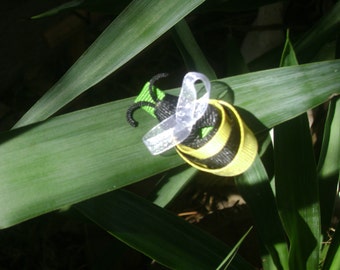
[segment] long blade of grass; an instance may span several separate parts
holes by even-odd
[[[257,157],[253,165],[242,175],[235,177],[235,181],[239,191],[250,207],[253,215],[258,233],[263,243],[270,255],[277,269],[288,269],[288,249],[283,229],[279,217],[274,197],[266,171],[259,157]]]
[[[205,0],[194,0],[182,1],[178,0],[170,1],[144,0],[134,0],[106,29],[101,35],[79,59],[53,87],[23,116],[15,126],[18,127],[46,119],[76,97],[97,83],[124,64],[158,38],[199,5]]]
[[[318,167],[318,175],[320,198],[321,220],[322,227],[324,234],[329,229],[331,218],[333,214],[337,190],[340,165],[340,124],[340,98],[336,97],[331,100],[326,121],[321,152]]]
[[[31,19],[38,19],[54,15],[67,10],[79,7],[84,1],[85,0],[74,0],[67,2],[58,6],[47,11],[31,17]]]
[[[99,197],[93,200],[83,202],[75,206],[80,211],[114,236],[134,248],[140,251],[171,269],[214,269],[230,250],[221,242],[181,219],[161,208],[156,206],[149,202],[132,194],[122,190],[118,190],[113,192]],[[254,269],[240,257],[235,257],[232,263],[231,269]]]
[[[140,126],[134,129],[127,124],[125,118],[126,110],[134,102],[132,98],[109,103],[53,118],[46,121],[0,134],[0,228],[4,228],[69,204],[73,204],[132,183],[177,166],[184,163],[176,154],[168,153],[166,155],[154,157],[150,155],[141,141],[142,137],[156,122],[141,111],[136,112],[136,117],[140,122]],[[329,95],[340,89],[340,78],[337,73],[340,69],[340,61],[326,62],[271,70],[232,77],[222,80],[232,86],[235,91],[235,104],[254,114],[268,128],[285,121],[327,100]],[[170,93],[179,93],[177,88]],[[253,130],[259,132],[262,128]]]
[[[308,121],[306,115],[301,116],[275,127],[274,137],[275,167],[275,172],[276,196],[281,217],[286,231],[290,241],[290,254],[289,261],[290,269],[317,269],[319,261],[320,219],[320,214],[315,162],[309,130]]]
[[[318,187],[316,175],[316,167],[307,117],[306,113],[297,117],[279,125],[274,128],[274,140],[275,174],[276,196],[281,217],[290,242],[289,263],[290,269],[317,269],[319,262],[320,234],[320,209],[318,193]],[[281,61],[281,65],[298,65],[294,50],[290,42],[287,33],[287,38]]]
[[[229,267],[237,253],[238,250],[244,240],[248,234],[249,234],[253,227],[250,227],[248,230],[235,245],[233,248],[222,262],[216,269],[217,270],[225,270]]]

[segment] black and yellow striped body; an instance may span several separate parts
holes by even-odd
[[[206,110],[201,118],[194,124],[188,137],[179,144],[176,145],[176,149],[179,155],[190,165],[200,170],[222,176],[233,176],[238,175],[246,171],[254,161],[257,154],[257,141],[253,133],[246,125],[235,108],[230,104],[221,100],[210,99]],[[157,89],[154,90],[152,84],[147,83],[133,105],[129,109],[127,113],[127,120],[132,126],[136,127],[137,123],[133,118],[133,113],[136,109],[141,108],[145,109],[149,114],[155,117],[160,122],[175,114],[178,101],[178,97],[164,93]]]
[[[240,174],[247,170],[253,162],[257,153],[257,142],[255,136],[245,124],[234,107],[228,103],[220,100],[210,100],[209,104],[215,108],[218,112],[220,121],[216,125],[212,131],[206,136],[210,136],[209,140],[195,148],[186,141],[176,146],[178,154],[188,163],[192,166],[200,170],[223,176],[232,176]]]

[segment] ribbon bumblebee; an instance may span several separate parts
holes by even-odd
[[[200,170],[222,176],[234,176],[242,173],[250,167],[257,155],[257,142],[255,136],[243,121],[234,107],[228,103],[221,100],[209,99],[211,87],[209,79],[203,74],[195,72],[190,72],[185,75],[179,96],[170,95],[158,89],[154,85],[155,81],[167,75],[163,73],[157,75],[147,82],[132,106],[127,110],[127,120],[134,128],[139,124],[133,117],[134,112],[141,107],[160,122],[143,136],[143,142],[153,155],[158,155],[174,147],[183,159],[192,166]],[[206,92],[198,99],[195,85],[196,81],[202,81]]]

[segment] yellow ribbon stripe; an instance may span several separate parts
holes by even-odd
[[[217,108],[221,113],[221,124],[218,129],[215,135],[204,145],[198,149],[194,149],[184,145],[180,144],[177,147],[179,151],[187,155],[195,157],[199,159],[205,159],[210,157],[220,152],[224,147],[231,133],[229,121],[230,121],[227,116],[222,105],[216,100],[209,100],[209,104]]]
[[[183,145],[178,145],[176,148],[179,155],[188,163],[192,166],[200,170],[222,176],[233,176],[241,174],[249,168],[254,161],[256,156],[258,147],[256,138],[250,129],[247,127],[234,107],[228,103],[220,100],[211,100],[210,104],[216,107],[221,113],[222,118],[220,127],[214,136],[205,145],[198,149],[193,149]],[[224,167],[216,169],[210,169],[206,166],[192,161],[185,155],[189,155],[196,158],[201,159],[209,158],[220,152],[224,147],[228,141],[231,131],[230,123],[225,110],[227,110],[234,115],[235,120],[236,119],[240,129],[240,144],[237,152],[233,160]]]

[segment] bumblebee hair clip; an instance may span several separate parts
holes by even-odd
[[[143,137],[143,141],[146,146],[153,155],[157,155],[175,147],[179,155],[188,163],[192,166],[200,170],[222,176],[234,176],[242,173],[250,167],[256,157],[257,151],[257,142],[255,136],[242,120],[235,108],[227,102],[221,100],[209,99],[211,85],[209,79],[203,74],[195,72],[189,72],[184,77],[181,90],[179,97],[168,94],[154,87],[155,81],[168,75],[163,73],[155,76],[150,81],[146,83],[141,92],[127,112],[127,119],[131,126],[136,127],[138,124],[132,116],[137,109],[142,108],[154,117],[156,117],[160,123],[154,127]],[[197,92],[195,86],[196,81],[201,81],[205,88],[205,94],[197,99]]]

